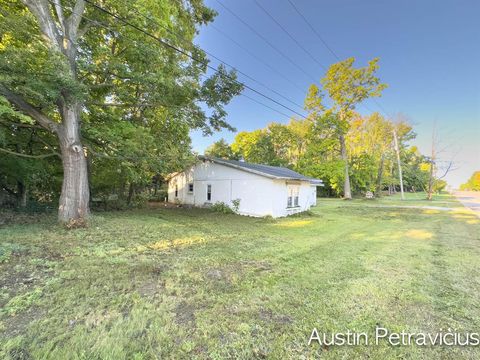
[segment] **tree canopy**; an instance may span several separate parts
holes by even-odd
[[[262,129],[238,133],[229,149],[225,141],[221,141],[221,152],[215,152],[219,158],[223,154],[231,154],[224,158],[242,158],[248,162],[259,163],[277,166],[285,166],[310,176],[322,179],[326,185],[325,190],[327,194],[339,196],[343,194],[344,178],[344,164],[340,151],[340,141],[336,135],[336,127],[329,126],[332,122],[333,113],[324,113],[314,118],[293,119],[287,124],[271,123]],[[345,136],[353,193],[362,193],[373,190],[379,197],[383,191],[395,192],[398,187],[398,170],[395,165],[395,156],[393,146],[392,129],[395,125],[398,134],[401,159],[404,169],[404,181],[406,189],[413,191],[421,191],[426,189],[429,176],[429,165],[428,158],[420,154],[416,147],[409,145],[409,141],[416,137],[412,127],[404,121],[394,124],[379,113],[363,116],[354,112]],[[208,149],[220,148],[218,142]]]
[[[22,188],[35,185],[29,171],[17,171],[15,161],[24,155],[21,167],[36,166],[48,172],[53,169],[60,179],[63,166],[63,195],[66,191],[66,177],[70,177],[69,197],[62,196],[60,208],[88,202],[88,191],[84,190],[85,182],[78,184],[69,169],[76,168],[76,178],[85,178],[94,197],[104,193],[117,193],[123,196],[129,187],[148,183],[154,174],[167,174],[191,157],[189,130],[200,128],[206,135],[223,128],[232,129],[226,120],[225,105],[243,89],[235,74],[221,66],[214,73],[207,75],[208,60],[203,50],[194,45],[193,40],[200,28],[213,20],[215,12],[198,0],[179,2],[144,0],[133,2],[124,0],[102,2],[102,6],[117,18],[82,0],[70,1],[25,0],[21,1],[2,1],[0,16],[0,119],[2,155],[1,161],[9,169],[1,175],[2,187],[21,197],[21,190],[13,187],[14,183],[22,183]],[[49,182],[58,200],[58,177]],[[44,155],[57,154],[46,161]],[[73,196],[77,191],[82,201]],[[118,19],[127,19],[132,26]],[[149,36],[137,29],[143,29]]]

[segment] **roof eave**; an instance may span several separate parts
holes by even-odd
[[[225,161],[225,162],[220,159],[212,158],[202,155],[197,157],[201,160],[206,160],[226,166],[234,168],[243,171],[255,174],[272,179],[281,180],[290,180],[303,181],[307,181],[313,184],[312,179],[305,178],[287,177],[281,177],[269,174],[263,172],[248,168],[239,166]],[[317,180],[321,182],[316,186],[324,186],[323,181]]]

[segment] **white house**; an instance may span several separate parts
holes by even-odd
[[[307,177],[287,168],[263,165],[231,160],[227,160],[200,156],[195,164],[184,171],[173,174],[169,177],[168,190],[168,201],[172,203],[187,204],[200,207],[205,207],[218,202],[222,202],[232,207],[235,200],[239,201],[238,214],[259,217],[265,216],[280,217],[308,210],[312,205],[316,205],[316,194],[317,186],[323,186],[323,181]]]

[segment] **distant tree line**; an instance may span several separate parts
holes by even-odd
[[[480,191],[480,171],[475,171],[472,175],[468,180],[468,181],[460,186],[460,190],[467,191]]]
[[[321,118],[299,120],[293,119],[286,124],[272,122],[267,127],[249,132],[238,132],[232,144],[228,144],[223,138],[206,149],[205,154],[209,156],[230,159],[242,159],[249,162],[288,167],[306,175],[322,179],[326,185],[324,191],[330,196],[344,196],[344,164],[340,150],[341,146],[338,137],[332,135],[332,130],[328,127],[329,119]],[[379,195],[383,192],[394,193],[399,190],[399,180],[393,145],[393,126],[398,134],[404,184],[406,191],[427,191],[430,169],[429,158],[421,154],[416,147],[407,143],[415,137],[413,129],[405,120],[394,124],[378,113],[365,116],[354,114],[345,135],[346,146],[348,153],[349,170],[352,192],[359,194],[371,191]],[[446,182],[438,180],[435,184],[435,191],[440,191],[446,186]]]
[[[354,68],[354,58],[350,58],[332,65],[321,80],[319,85],[313,83],[308,90],[305,100],[305,110],[309,113],[303,118],[292,118],[288,124],[273,122],[266,127],[249,132],[239,132],[231,145],[223,139],[219,140],[206,149],[206,155],[230,159],[242,159],[246,161],[288,167],[307,175],[322,179],[326,185],[325,191],[328,195],[339,196],[350,199],[353,193],[363,193],[370,191],[380,196],[384,190],[393,193],[403,188],[408,191],[439,191],[447,185],[443,180],[434,178],[432,168],[435,161],[419,153],[417,148],[408,144],[416,136],[412,128],[404,118],[399,116],[393,121],[376,112],[362,117],[355,109],[364,100],[371,97],[378,97],[386,87],[375,74],[378,69],[378,59],[373,59],[366,67]],[[330,100],[331,105],[327,107],[324,103],[327,96]]]

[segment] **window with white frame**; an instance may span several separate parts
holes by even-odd
[[[188,184],[188,193],[193,193],[194,189],[194,184],[192,183],[194,182]]]
[[[297,185],[289,185],[287,188],[288,195],[287,200],[287,207],[289,208],[294,207],[298,207],[299,205],[299,186]]]

